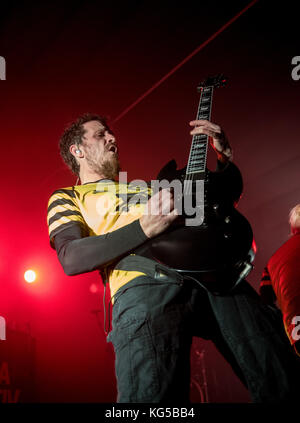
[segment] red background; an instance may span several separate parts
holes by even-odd
[[[102,285],[97,273],[68,278],[63,272],[54,252],[49,247],[46,220],[46,208],[48,199],[53,190],[75,184],[76,179],[64,166],[58,154],[58,140],[65,126],[80,114],[89,111],[108,116],[118,140],[123,170],[127,170],[130,178],[153,179],[164,163],[174,157],[182,167],[187,159],[190,141],[188,122],[195,117],[198,100],[196,85],[206,76],[222,72],[228,76],[228,86],[214,92],[213,120],[224,128],[234,149],[234,157],[244,176],[244,195],[238,208],[252,223],[258,249],[254,270],[248,280],[257,289],[261,272],[269,256],[287,238],[289,229],[287,219],[289,209],[300,202],[299,167],[300,148],[299,137],[299,103],[300,81],[293,81],[291,59],[299,54],[296,14],[292,3],[284,2],[284,6],[269,2],[259,1],[229,27],[122,118],[116,121],[116,117],[245,6],[249,1],[209,2],[172,2],[134,1],[130,2],[72,1],[58,4],[47,2],[32,4],[24,2],[1,2],[0,31],[0,55],[6,58],[8,79],[0,82],[1,193],[0,284],[0,315],[4,316],[9,324],[21,328],[29,324],[37,345],[36,362],[37,393],[33,401],[109,402],[115,400],[112,345],[106,343],[103,331]],[[248,396],[222,359],[207,342],[198,348],[205,348],[208,365],[216,373],[211,378],[211,396],[218,401],[245,401]],[[24,283],[23,274],[28,267],[38,271],[38,281],[32,285]],[[99,291],[93,294],[89,290],[91,283],[97,283]],[[99,310],[100,325],[92,310]],[[213,167],[213,152],[209,160]]]

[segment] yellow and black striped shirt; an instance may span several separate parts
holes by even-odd
[[[57,247],[55,237],[62,239],[64,248],[68,243],[64,241],[64,236],[75,228],[77,236],[65,239],[81,238],[80,243],[71,242],[67,249],[76,251],[73,269],[69,274],[77,274],[107,266],[110,286],[112,296],[123,285],[143,273],[136,271],[127,271],[115,270],[111,264],[123,254],[129,254],[131,250],[145,242],[147,238],[139,224],[139,219],[143,213],[146,202],[151,194],[151,190],[148,186],[127,184],[108,180],[100,180],[100,181],[57,190],[51,195],[48,205],[48,223],[50,242],[53,248]],[[64,250],[60,258],[68,251]]]

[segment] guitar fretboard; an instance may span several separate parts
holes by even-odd
[[[186,172],[186,179],[192,179],[197,174],[205,174],[206,168],[207,153],[208,141],[208,136],[204,134],[193,135],[192,142],[188,162]],[[213,86],[209,86],[201,88],[200,99],[196,118],[197,120],[201,119],[210,120],[211,115],[211,111],[213,90]]]

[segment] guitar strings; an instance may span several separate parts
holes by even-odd
[[[193,174],[198,172],[193,172],[187,173],[189,170],[189,166],[188,164],[184,182],[183,195],[191,195],[193,186]],[[194,153],[195,148],[194,148],[197,141],[197,135],[193,135],[192,142],[189,156],[188,163],[192,161]],[[208,121],[211,114],[212,100],[213,90],[213,86],[206,87],[204,88],[209,88],[208,99],[209,106]],[[199,119],[201,114],[201,110],[203,98],[203,87],[201,90],[200,99],[197,112],[196,119]],[[206,163],[207,154],[208,146],[208,137],[206,134],[205,144],[206,144],[205,148],[201,152],[201,154],[204,153],[203,164]],[[205,173],[205,168],[201,169]],[[203,142],[203,140],[200,141]]]

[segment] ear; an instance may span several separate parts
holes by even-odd
[[[72,144],[69,149],[70,153],[76,158],[79,159],[79,158],[83,158],[84,156],[83,152],[82,152],[81,148],[74,144]]]

